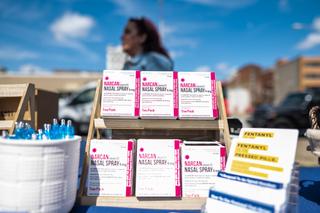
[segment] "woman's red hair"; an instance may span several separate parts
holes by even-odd
[[[130,18],[129,21],[135,23],[137,27],[139,35],[146,34],[146,39],[144,43],[143,44],[143,51],[146,52],[154,51],[163,55],[169,58],[170,60],[170,57],[168,53],[162,44],[159,32],[158,32],[157,28],[154,23],[150,20],[146,18],[142,17],[143,18]]]

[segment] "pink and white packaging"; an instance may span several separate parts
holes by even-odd
[[[142,71],[141,74],[140,100],[140,118],[153,118],[176,119],[178,116],[178,78],[178,73],[169,71]]]
[[[104,70],[103,75],[102,89],[101,106],[101,116],[104,117],[127,118],[139,118],[139,106],[140,102],[139,98],[140,86],[140,71],[132,71],[108,70]]]
[[[181,177],[180,168],[180,148],[181,140],[173,139],[138,139],[137,144],[136,174],[136,187],[135,191],[137,197],[181,197]]]
[[[185,141],[181,147],[182,178],[182,187],[183,197],[208,197],[209,189],[214,186],[217,172],[225,169],[226,161],[226,151],[225,147],[218,142],[191,141],[190,141]]]
[[[88,185],[87,192],[88,196],[133,196],[133,171],[134,159],[135,151],[134,153],[135,141],[133,140],[99,140],[95,139],[91,141],[90,152],[90,159],[88,177]]]
[[[216,87],[215,72],[178,72],[179,97],[179,119],[217,119],[218,117],[217,99],[216,94]]]

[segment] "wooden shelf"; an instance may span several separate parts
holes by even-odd
[[[154,129],[179,130],[220,130],[224,128],[222,120],[167,120],[161,119],[153,120],[135,119],[137,120],[129,119],[108,119],[98,118],[94,120],[94,124],[96,129],[134,129],[141,130]]]
[[[0,97],[19,97],[24,96],[25,93],[27,88],[29,87],[29,84],[3,84],[1,85],[0,86]]]
[[[110,206],[117,207],[153,209],[168,209],[172,210],[176,209],[187,210],[200,210],[207,198],[183,198],[179,199],[171,198],[149,198],[125,197],[104,197],[100,196],[94,197],[86,195],[87,191],[85,186],[86,184],[88,173],[88,167],[90,159],[89,153],[91,140],[95,138],[99,139],[103,137],[100,130],[106,129],[136,131],[136,135],[141,130],[150,130],[145,132],[153,132],[152,134],[163,131],[170,130],[167,132],[183,132],[184,136],[187,136],[190,131],[191,134],[200,130],[215,132],[215,133],[223,133],[223,136],[227,151],[229,151],[230,143],[230,138],[222,91],[221,82],[216,82],[217,94],[217,101],[219,112],[219,118],[216,120],[180,120],[158,119],[133,119],[101,118],[100,114],[101,104],[101,80],[99,80],[97,86],[93,104],[93,108],[91,116],[87,139],[87,141],[80,187],[78,193],[78,202],[82,205]],[[167,135],[163,133],[162,137],[166,137]],[[218,134],[219,138],[222,134]]]
[[[117,207],[135,208],[150,209],[169,209],[174,210],[172,209],[191,210],[199,210],[205,202],[207,198],[183,198],[179,199],[169,198],[145,198],[141,199],[136,197],[101,197],[84,196],[78,199],[82,205],[110,206]]]
[[[12,120],[0,120],[0,129],[3,130],[10,130],[13,125],[14,127],[14,123],[16,123]]]
[[[28,121],[33,128],[35,127],[35,88],[33,84],[2,84],[0,87],[0,126],[0,130],[8,130],[9,134],[13,134],[15,126],[15,122],[20,121]]]

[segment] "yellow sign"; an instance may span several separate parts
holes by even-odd
[[[240,175],[245,175],[250,177],[259,178],[271,181],[286,183],[290,182],[292,170],[294,163],[297,143],[298,135],[298,131],[291,129],[280,129],[258,128],[242,128],[240,132],[239,137],[233,140],[230,149],[226,169],[225,171],[228,172]]]
[[[235,151],[234,157],[253,160],[258,161],[263,161],[275,163],[278,163],[279,159],[279,158],[275,156],[259,154],[253,154],[248,152],[251,150],[268,151],[268,145],[262,144],[254,144],[248,143],[238,142],[236,146]],[[231,171],[234,172],[238,172],[249,175],[252,175],[260,177],[268,178],[268,174],[267,173],[251,171],[250,168],[258,168],[273,171],[278,171],[282,172],[284,168],[272,166],[256,163],[249,163],[244,161],[240,161],[234,160],[232,163],[231,167]]]
[[[232,163],[231,167],[231,171],[233,172],[237,172],[248,175],[251,175],[263,178],[267,178],[269,177],[268,173],[260,172],[256,171],[252,171],[251,168],[257,168],[266,170],[270,171],[279,172],[283,172],[283,168],[279,167],[266,165],[262,164],[250,163],[244,161],[240,161],[234,160]]]
[[[272,132],[259,132],[245,131],[243,137],[244,138],[251,138],[253,139],[257,137],[266,138],[272,138],[274,137],[274,133]]]
[[[278,157],[274,156],[258,154],[250,154],[249,152],[251,148],[253,150],[268,151],[268,145],[260,144],[256,144],[244,143],[238,142],[238,143],[235,150],[235,157],[246,158],[256,160],[266,161],[269,162],[278,163],[279,159]]]

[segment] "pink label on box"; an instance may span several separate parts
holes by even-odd
[[[178,95],[178,72],[174,71],[173,74],[173,82],[174,98],[174,116],[177,117],[179,116],[179,111],[178,104],[179,106]]]
[[[135,92],[136,90],[135,97],[135,116],[139,116],[140,106],[140,75],[141,77],[140,72],[138,69],[136,72],[136,81]]]
[[[225,170],[226,162],[226,149],[225,147],[221,147],[220,150],[220,167],[223,172]]]
[[[217,103],[217,99],[216,95],[217,95],[216,91],[216,87],[215,74],[214,72],[211,72],[211,84],[212,100],[212,104],[213,116],[214,118],[218,118],[218,112]]]
[[[132,151],[133,147],[133,141],[128,141],[128,151]]]
[[[181,197],[182,195],[181,182],[180,165],[180,148],[181,140],[176,140],[174,141],[175,145],[175,167],[176,165],[175,172],[175,176],[176,182],[175,180],[176,185],[175,187],[176,197]]]
[[[132,196],[132,165],[132,155],[133,145],[133,141],[128,141],[128,145],[127,158],[127,172],[126,189],[126,196]]]

